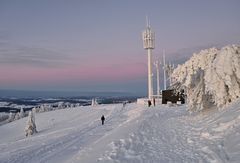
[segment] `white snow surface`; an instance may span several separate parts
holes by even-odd
[[[186,110],[186,106],[173,107],[169,107],[162,105],[149,108],[132,103],[125,106],[118,104],[79,107],[75,108],[58,110],[36,114],[35,120],[37,125],[38,133],[29,137],[25,137],[24,132],[27,117],[20,119],[4,125],[0,126],[0,163],[93,163],[97,162],[108,163],[114,162],[131,163],[162,163],[175,162],[179,163],[206,162],[214,162],[218,163],[225,162],[239,162],[240,158],[240,100],[234,102],[226,109],[219,111],[213,109],[196,114],[189,114]],[[105,125],[102,126],[100,118],[104,114],[106,118]]]
[[[185,89],[188,99],[189,110],[193,112],[203,110],[211,106],[215,105],[218,107],[223,107],[234,101],[240,97],[240,45],[230,45],[224,47],[221,49],[212,48],[203,50],[199,53],[194,55],[186,62],[182,65],[180,65],[173,71],[172,77],[175,81],[175,85],[180,85],[181,88]]]

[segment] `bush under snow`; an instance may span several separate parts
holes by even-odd
[[[178,87],[178,89],[184,89],[187,95],[187,99],[189,107],[189,111],[199,111],[207,108],[213,105],[220,107],[224,106],[240,97],[240,46],[234,45],[230,45],[232,46],[227,46],[220,49],[213,48],[202,50],[199,54],[195,54],[186,62],[182,65],[179,65],[174,71],[172,76],[175,83],[175,87]]]

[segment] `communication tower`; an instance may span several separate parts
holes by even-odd
[[[153,97],[153,82],[152,77],[153,79],[152,66],[152,51],[155,47],[155,35],[153,31],[151,30],[150,23],[147,18],[147,24],[146,28],[142,33],[143,45],[144,49],[148,50],[147,51],[148,59],[148,98],[150,101]]]

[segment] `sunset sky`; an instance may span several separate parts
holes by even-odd
[[[193,52],[197,52],[203,48],[208,48],[213,46],[220,47],[230,44],[240,44],[240,0],[201,0],[197,1],[191,0],[74,0],[41,0],[37,1],[29,0],[0,0],[0,89],[35,90],[63,90],[86,91],[110,91],[133,92],[147,92],[147,56],[142,44],[141,32],[145,29],[146,23],[145,18],[147,14],[150,19],[151,25],[156,34],[156,49],[153,50],[154,58],[161,58],[163,49],[165,49],[167,60],[176,64],[181,63],[190,57]]]

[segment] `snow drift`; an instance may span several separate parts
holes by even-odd
[[[186,62],[182,65],[179,65],[174,71],[172,76],[175,84],[174,83],[175,88],[180,89],[184,89],[186,93],[187,97],[188,105],[188,110],[192,112],[196,111],[200,111],[214,105],[221,108],[234,101],[240,97],[240,45],[232,45],[230,46],[226,46],[219,50],[215,48],[212,48],[200,51],[200,54],[195,54]]]

